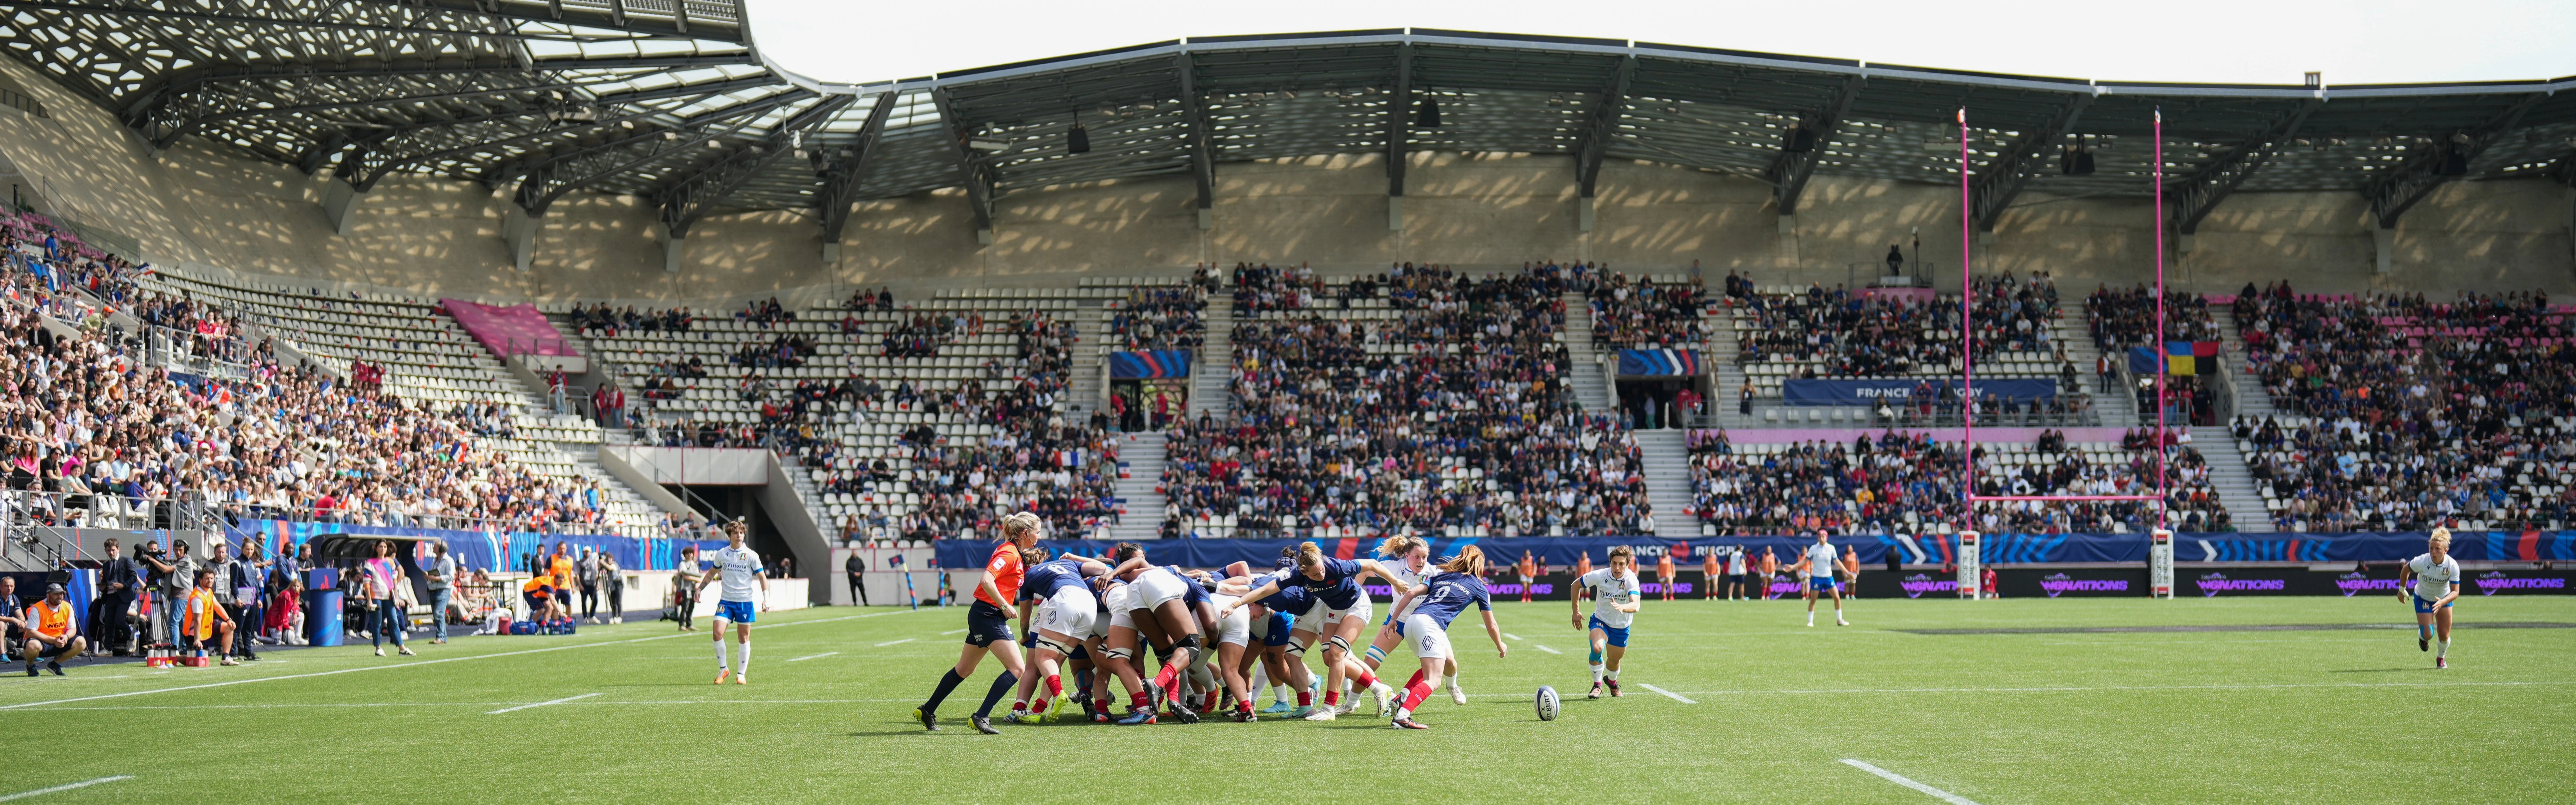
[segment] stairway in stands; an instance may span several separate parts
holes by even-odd
[[[1700,533],[1698,519],[1686,513],[1691,499],[1685,431],[1679,429],[1639,430],[1635,435],[1639,445],[1657,536],[1672,538],[1696,537]]]
[[[2245,343],[2238,335],[2240,325],[2231,309],[2212,305],[2226,323],[2223,331],[2224,359],[2236,390],[2235,407],[2237,414],[2258,421],[2278,413],[2260,378],[2253,374]]]
[[[1202,313],[1205,337],[1202,348],[1195,355],[1187,411],[1194,420],[1203,411],[1222,420],[1234,403],[1227,389],[1231,373],[1232,361],[1230,335],[1234,325],[1231,309],[1233,296],[1229,293],[1209,295]]]
[[[1600,361],[1601,352],[1593,344],[1592,315],[1586,298],[1579,294],[1566,294],[1561,297],[1567,309],[1567,325],[1564,336],[1570,359],[1564,372],[1584,410],[1588,413],[1607,411],[1610,407],[1609,390]]]
[[[2249,471],[2243,454],[2226,427],[2194,427],[2189,429],[2193,442],[2192,447],[2200,452],[2210,469],[2210,482],[2238,531],[2249,533],[2273,533],[2275,529],[2268,511]]]
[[[2138,417],[2133,397],[2122,388],[2106,394],[2100,390],[2100,380],[2095,370],[2102,353],[2095,345],[2091,334],[2076,326],[2060,324],[2056,330],[2069,362],[2077,368],[2078,384],[2083,384],[2083,391],[2091,394],[2094,410],[2100,416],[2100,427],[2132,428],[2138,425]]]
[[[1120,435],[1118,445],[1121,475],[1115,487],[1123,512],[1120,523],[1111,528],[1111,538],[1123,541],[1157,539],[1167,497],[1158,489],[1164,465],[1165,439],[1160,432],[1141,432]]]
[[[1738,359],[1740,352],[1739,336],[1732,330],[1732,312],[1722,306],[1716,306],[1716,311],[1711,318],[1711,336],[1704,348],[1705,361],[1714,366],[1715,378],[1709,408],[1716,413],[1718,426],[1730,429],[1755,427],[1756,418],[1739,413],[1741,404],[1740,391],[1746,380]]]

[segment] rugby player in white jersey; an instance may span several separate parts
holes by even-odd
[[[1622,545],[1609,549],[1609,567],[1591,571],[1575,578],[1577,593],[1570,597],[1575,627],[1589,630],[1589,661],[1594,684],[1586,698],[1601,698],[1606,680],[1609,696],[1620,697],[1618,679],[1634,616],[1640,606],[1640,583],[1636,573],[1632,548]],[[1596,603],[1596,608],[1587,625],[1579,603],[1587,593]]]
[[[2436,654],[2436,669],[2447,669],[2447,657],[2454,616],[2452,606],[2460,593],[2461,566],[2448,553],[2451,536],[2447,528],[2436,528],[2431,533],[2428,543],[2428,552],[2411,559],[2401,567],[2399,578],[2400,599],[2411,598],[2419,627],[2419,650],[2429,650],[2438,635],[2439,650]],[[2416,581],[2411,590],[2405,583],[2410,574]]]
[[[720,599],[711,636],[719,663],[714,683],[721,684],[727,680],[729,660],[724,635],[726,622],[734,623],[740,647],[740,663],[731,667],[732,678],[738,684],[748,684],[747,671],[751,656],[749,638],[759,605],[754,589],[766,591],[766,579],[759,556],[745,545],[747,527],[743,521],[736,520],[725,526],[729,545],[712,553],[713,570],[699,582],[696,598],[702,598],[703,588],[710,584],[720,584]]]
[[[1816,542],[1804,549],[1799,567],[1805,572],[1807,580],[1803,591],[1807,606],[1807,626],[1814,626],[1816,601],[1820,596],[1831,595],[1837,626],[1849,626],[1843,616],[1842,596],[1836,574],[1840,556],[1837,550],[1828,543],[1826,532],[1819,530],[1814,533]]]

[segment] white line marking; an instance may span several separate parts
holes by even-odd
[[[1509,640],[1514,641],[1523,641],[1523,638],[1515,634],[1506,632],[1502,634]]]
[[[966,632],[968,629],[959,629],[943,632],[942,631],[941,636],[945,636],[959,634]]]
[[[1935,797],[1953,805],[1979,805],[1973,801],[1924,784],[1856,759],[1845,759],[1841,762],[1881,777],[1890,781]]]
[[[1544,645],[1534,643],[1530,645],[1535,649],[1552,654],[1562,654],[1562,652]]]
[[[603,694],[594,692],[543,702],[527,704],[504,708],[487,712],[486,714],[502,714],[522,710],[570,702],[597,696]]]
[[[915,638],[906,638],[885,642],[875,644],[876,647],[883,647],[906,643],[913,642]]]
[[[512,656],[696,636],[690,633],[675,633],[633,639],[569,645],[380,665],[373,665],[319,672],[252,678],[148,690],[6,705],[0,705],[0,711],[77,702],[210,688],[269,681],[323,676],[366,671],[412,667],[451,662]],[[894,611],[764,625],[765,629],[907,613],[913,610]]]
[[[130,774],[99,778],[36,790],[0,796],[0,802],[8,801],[81,788],[106,783],[134,779]]]
[[[1645,689],[1687,704],[1699,704],[1697,701],[1648,683],[1640,683],[1639,686]]]
[[[1755,694],[1865,694],[1888,693],[2006,693],[2017,692],[2080,692],[2126,690],[2233,690],[2319,688],[2443,687],[2462,686],[2509,686],[2576,685],[2576,681],[2509,681],[2505,682],[2411,682],[2389,683],[2304,683],[2225,685],[2118,686],[2021,687],[2013,688],[1943,688],[1865,689],[1755,690],[1687,691],[1694,695],[1717,696]]]
[[[831,656],[841,653],[840,652],[828,652],[790,659],[785,661],[791,662],[814,659],[824,657]]]

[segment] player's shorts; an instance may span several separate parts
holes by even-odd
[[[1524,574],[1517,576],[1519,583],[1525,586],[1530,584],[1535,580],[1532,576]]]
[[[2415,612],[2419,614],[2433,614],[2437,608],[2433,605],[2433,601],[2424,598],[2417,594],[2410,594]],[[2441,604],[2439,608],[2451,608],[2455,602]]]
[[[1589,629],[1602,631],[1605,635],[1607,644],[1612,647],[1625,648],[1628,643],[1630,630],[1626,628],[1609,627],[1596,615],[1589,620]]]
[[[1840,585],[1832,576],[1817,577],[1811,576],[1808,580],[1808,589],[1813,592],[1821,593],[1838,590]]]
[[[1728,583],[1740,586],[1745,582],[1745,574],[1739,573],[1727,574],[1726,579]]]
[[[523,592],[523,599],[526,603],[532,615],[539,610],[543,609],[548,596],[529,592]]]
[[[1135,592],[1131,596],[1131,608],[1158,608],[1164,603],[1184,599],[1192,582],[1160,567],[1148,569],[1137,576],[1127,587]]]
[[[738,624],[750,624],[756,621],[756,607],[752,601],[742,601],[720,600],[717,611],[714,616],[717,620],[729,621]]]
[[[1135,625],[1131,613],[1134,607],[1132,601],[1135,594],[1135,586],[1132,582],[1114,585],[1105,597],[1109,613],[1106,621],[1108,626],[1120,627],[1135,630]]]
[[[65,656],[73,646],[67,640],[62,646],[51,646],[36,653],[36,658],[45,659]]]
[[[996,642],[1011,643],[1015,638],[1008,615],[1001,608],[977,599],[970,608],[968,615],[968,632],[965,643],[972,646],[987,647]]]
[[[1329,627],[1337,626],[1346,620],[1355,619],[1364,623],[1374,615],[1373,602],[1363,594],[1350,608],[1334,609],[1327,604],[1319,602],[1296,620],[1295,629],[1323,634]]]
[[[1041,606],[1035,620],[1037,630],[1058,633],[1079,640],[1086,638],[1090,633],[1097,614],[1097,599],[1088,588],[1080,585],[1070,585],[1060,589]]]
[[[1218,621],[1215,644],[1229,644],[1245,647],[1251,645],[1252,616],[1249,607],[1238,606]],[[1239,599],[1232,596],[1217,595],[1212,597],[1212,603],[1220,610],[1228,605],[1237,603]]]
[[[1418,659],[1446,659],[1452,657],[1449,640],[1445,630],[1429,614],[1415,613],[1403,620],[1403,634]]]

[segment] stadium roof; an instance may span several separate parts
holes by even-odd
[[[515,202],[536,213],[574,190],[645,195],[679,234],[708,213],[812,208],[835,241],[854,201],[964,186],[986,230],[995,197],[1047,185],[1154,176],[1193,176],[1205,207],[1217,163],[1315,155],[1446,151],[1568,154],[1586,196],[1604,159],[1637,159],[1734,174],[1770,183],[1785,213],[1812,174],[1956,183],[1960,108],[1966,107],[1978,219],[1989,228],[2023,188],[2068,195],[2146,196],[2152,119],[2163,110],[2169,193],[2184,232],[2233,190],[2346,190],[2366,195],[2384,226],[2442,181],[2576,173],[2576,79],[2329,87],[2179,84],[1992,74],[1654,43],[1413,28],[1194,38],[879,83],[834,85],[790,73],[763,59],[750,40],[738,0],[0,0],[0,48],[105,107],[159,145],[197,136],[312,172],[331,171],[363,191],[391,173],[428,173],[513,188]],[[2071,175],[2059,164],[2071,148],[2087,151],[2094,171]],[[1403,159],[1390,159],[1390,194],[1403,192]],[[1076,155],[1066,145],[1079,124],[1091,148]]]

